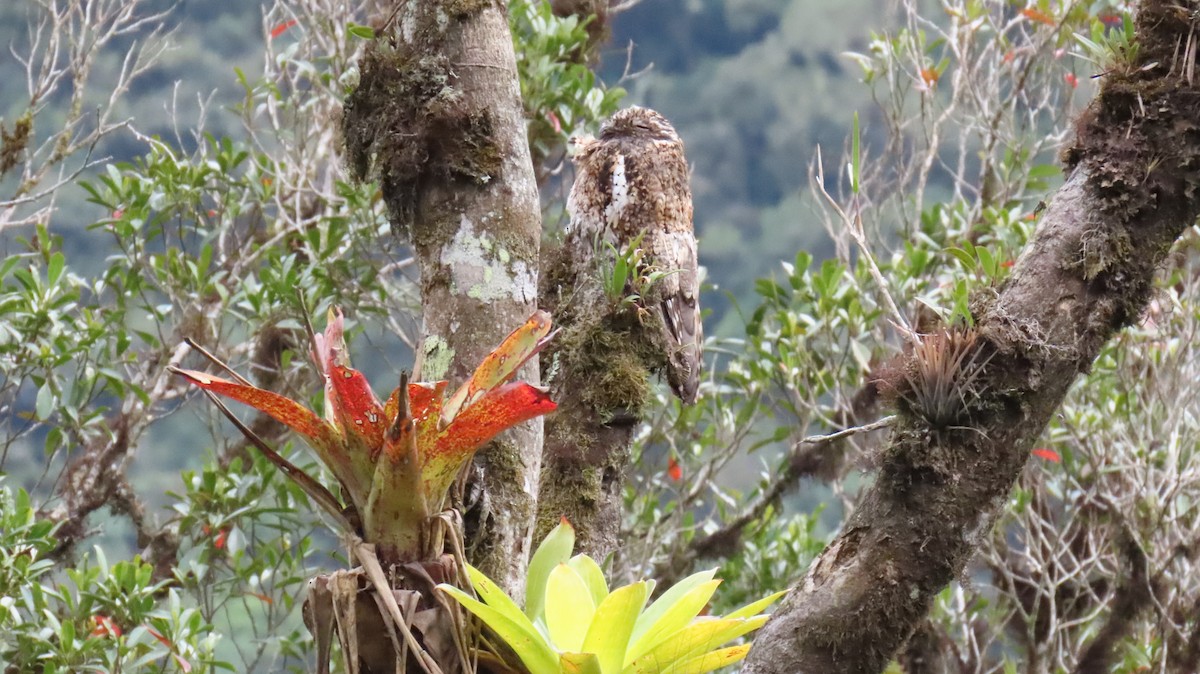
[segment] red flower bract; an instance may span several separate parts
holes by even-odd
[[[680,481],[683,476],[682,468],[673,455],[668,458],[668,468],[667,472],[669,477],[674,481]]]
[[[1061,457],[1056,451],[1044,448],[1039,448],[1031,450],[1033,455],[1048,461],[1056,463],[1061,462]]]

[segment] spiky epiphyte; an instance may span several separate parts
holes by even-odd
[[[943,429],[964,424],[969,419],[970,404],[980,396],[980,378],[992,355],[974,328],[958,329],[946,328],[923,336],[914,349],[894,392],[895,398],[908,411],[922,419],[935,429]]]

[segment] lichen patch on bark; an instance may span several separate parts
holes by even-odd
[[[464,214],[450,244],[442,250],[440,261],[449,271],[453,292],[462,293],[478,301],[491,303],[505,298],[524,303],[535,301],[537,296],[537,272],[523,260],[515,259],[488,231],[486,226],[476,227]]]
[[[420,374],[422,379],[426,381],[436,381],[448,378],[451,365],[454,361],[454,350],[440,335],[427,335],[422,344],[421,353],[422,370]]]

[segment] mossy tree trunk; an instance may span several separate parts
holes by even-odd
[[[1178,236],[1197,221],[1200,203],[1200,82],[1190,81],[1197,54],[1193,46],[1200,31],[1200,1],[1145,0],[1137,16],[1137,60],[1107,72],[1099,94],[1078,122],[1076,143],[1065,155],[1069,179],[1053,198],[1034,236],[1004,284],[973,306],[977,330],[938,338],[926,349],[917,349],[902,380],[893,383],[908,400],[918,400],[934,369],[921,366],[958,348],[976,351],[956,380],[969,401],[948,424],[945,416],[902,402],[900,423],[885,450],[878,476],[848,521],[760,634],[743,671],[753,674],[848,672],[880,672],[922,620],[937,594],[962,571],[980,539],[989,533],[1034,445],[1077,377],[1086,372],[1106,340],[1136,320],[1150,298],[1154,272]]]
[[[360,177],[377,177],[397,232],[412,241],[421,269],[423,336],[420,379],[449,378],[452,387],[463,381],[484,356],[536,310],[540,222],[539,198],[529,153],[512,41],[502,3],[486,0],[417,0],[396,4],[394,13],[360,63],[360,85],[347,101],[343,123],[350,160]],[[542,445],[541,423],[539,419],[507,433],[478,454],[466,496],[468,558],[515,597],[521,595],[535,510]],[[518,378],[537,383],[539,369],[534,362],[518,373]]]
[[[562,332],[543,353],[544,378],[560,408],[545,421],[545,446],[535,538],[540,540],[565,516],[576,530],[576,550],[601,561],[618,549],[623,510],[623,486],[634,433],[651,398],[650,373],[666,366],[665,348],[658,325],[640,318],[638,307],[607,296],[592,260],[572,260],[569,246],[544,256],[542,287],[543,304],[554,313]]]

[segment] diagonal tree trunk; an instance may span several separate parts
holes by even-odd
[[[528,148],[512,41],[502,4],[485,0],[425,0],[395,4],[394,12],[360,63],[360,84],[347,101],[343,123],[349,158],[359,177],[378,177],[396,231],[412,241],[420,264],[424,343],[418,358],[421,379],[449,378],[452,387],[462,382],[488,351],[536,310],[540,222],[538,194]],[[467,544],[469,559],[514,596],[520,595],[535,510],[541,452],[541,423],[539,419],[509,433],[480,452],[467,494]],[[535,361],[518,373],[518,379],[537,383],[538,369]]]
[[[1065,155],[1069,179],[1057,193],[1008,281],[973,307],[977,327],[973,332],[929,337],[893,386],[900,398],[901,418],[885,451],[878,477],[838,536],[819,557],[759,637],[743,671],[755,674],[790,672],[880,672],[928,612],[935,596],[959,573],[1003,507],[1033,445],[1079,375],[1086,372],[1106,340],[1136,320],[1150,297],[1154,272],[1178,236],[1195,222],[1200,209],[1200,82],[1193,79],[1200,36],[1200,1],[1144,0],[1137,18],[1137,59],[1107,73],[1098,96],[1079,120],[1075,144]],[[937,376],[949,377],[968,403],[948,416],[916,402]],[[962,366],[940,375],[931,364],[963,354]]]

